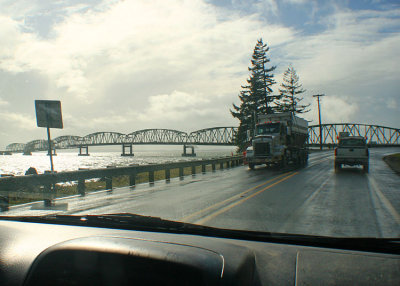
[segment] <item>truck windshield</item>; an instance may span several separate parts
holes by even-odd
[[[257,128],[257,135],[269,134],[278,133],[280,132],[280,123],[268,123],[270,124],[266,124],[258,125]]]
[[[362,139],[356,139],[352,138],[354,139],[343,139],[339,141],[339,146],[344,147],[348,146],[359,147],[364,147],[365,145],[365,141]]]

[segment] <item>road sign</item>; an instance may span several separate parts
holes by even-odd
[[[62,129],[63,127],[61,107],[61,102],[53,100],[35,100],[36,116],[37,122],[37,126],[39,127],[54,128],[58,128]]]
[[[48,153],[50,157],[51,170],[52,174],[54,171],[52,151],[50,131],[50,128],[58,128],[62,129],[63,127],[61,108],[61,102],[52,100],[35,100],[35,104],[37,124],[38,127],[47,127],[48,143]]]

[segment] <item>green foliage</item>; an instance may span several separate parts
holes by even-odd
[[[281,112],[305,113],[311,110],[306,108],[308,108],[311,104],[303,105],[299,103],[304,99],[300,95],[306,91],[302,87],[299,81],[299,77],[293,67],[289,66],[285,72],[283,77],[283,81],[279,90],[280,92],[279,101],[277,101],[277,110]]]
[[[264,43],[260,38],[255,46],[251,61],[251,66],[248,68],[250,72],[250,76],[247,80],[247,85],[243,86],[239,94],[240,106],[233,104],[232,116],[239,119],[240,123],[236,139],[236,144],[241,152],[247,147],[247,130],[252,130],[255,126],[257,114],[269,114],[274,112],[274,108],[271,103],[277,98],[271,94],[273,91],[271,87],[275,83],[272,72],[275,70],[276,66],[266,67],[270,60],[267,56],[267,52],[269,51],[269,47]]]

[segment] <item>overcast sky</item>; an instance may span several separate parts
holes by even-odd
[[[247,68],[257,39],[262,38],[270,48],[271,64],[276,65],[274,93],[278,93],[284,70],[291,64],[296,70],[305,89],[304,101],[312,103],[312,110],[304,117],[317,125],[316,102],[312,95],[318,93],[326,93],[322,101],[322,119],[324,123],[355,122],[400,128],[400,6],[397,1],[367,1],[237,0],[198,0],[182,1],[178,0],[72,1],[36,0],[0,0],[0,150],[10,143],[46,138],[46,129],[36,127],[34,99],[53,99],[62,101],[64,129],[52,131],[54,137],[62,135],[84,135],[99,131],[113,131],[125,133],[147,128],[167,128],[188,132],[215,126],[237,126],[239,122],[230,115],[229,110],[233,102],[238,104],[238,94],[249,75]]]

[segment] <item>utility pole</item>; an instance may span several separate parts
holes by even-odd
[[[325,94],[315,94],[317,95],[313,95],[313,97],[317,97],[318,107],[319,123],[320,138],[319,142],[320,140],[320,150],[322,150],[322,131],[321,122],[320,105],[320,97],[325,96]]]

